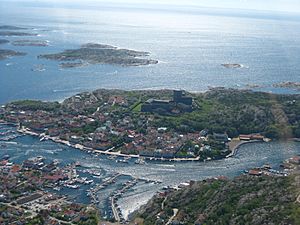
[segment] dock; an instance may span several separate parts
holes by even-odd
[[[121,221],[119,220],[121,220],[118,212],[115,206],[116,202],[115,204],[115,198],[112,198],[111,200],[111,204],[113,215],[116,221],[119,222]]]
[[[104,182],[98,185],[92,190],[90,190],[90,195],[92,199],[93,204],[98,202],[98,196],[97,198],[96,193],[100,191],[100,190],[105,188],[107,186],[113,182],[120,176],[122,175],[120,174],[116,174],[116,175],[110,178]]]
[[[118,210],[116,201],[118,197],[122,196],[127,190],[133,187],[133,186],[137,184],[138,180],[139,179],[134,179],[134,180],[124,183],[124,187],[121,189],[115,192],[111,198],[111,206],[114,218],[117,222],[125,221],[120,211]]]

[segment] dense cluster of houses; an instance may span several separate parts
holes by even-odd
[[[127,154],[135,154],[143,156],[162,158],[186,157],[190,158],[199,156],[202,151],[207,151],[211,150],[205,141],[207,141],[208,131],[197,132],[184,134],[171,130],[167,127],[159,127],[152,125],[155,118],[154,114],[148,113],[134,114],[129,109],[133,100],[125,96],[107,96],[101,100],[101,105],[94,97],[84,98],[79,95],[73,98],[72,107],[63,107],[60,109],[51,111],[41,110],[26,110],[15,105],[11,104],[2,109],[2,114],[5,121],[10,122],[17,123],[33,132],[46,135],[70,142],[72,144],[80,144],[84,146],[98,150],[105,150],[112,149]],[[175,91],[172,102],[178,104],[185,104],[191,107],[193,98],[184,96],[181,91]],[[222,142],[226,142],[228,138],[225,134],[214,134],[213,137],[218,139]],[[92,106],[95,106],[93,111],[77,110]]]
[[[1,182],[0,189],[0,224],[27,224],[29,221],[37,216],[43,217],[47,224],[61,224],[60,220],[63,221],[79,222],[88,220],[90,216],[90,212],[86,211],[86,206],[81,205],[70,202],[61,196],[45,191],[45,187],[50,187],[57,184],[57,182],[68,180],[70,175],[70,168],[58,168],[55,162],[45,165],[43,157],[36,157],[24,161],[21,165],[12,163],[7,159],[2,159],[0,162],[0,178]]]
[[[228,149],[227,144],[230,140],[226,133],[212,133],[206,129],[199,132],[189,133],[180,133],[168,127],[160,127],[156,122],[156,116],[152,113],[134,113],[131,107],[140,101],[136,96],[132,97],[125,95],[111,95],[109,94],[98,96],[91,94],[77,95],[69,99],[56,110],[41,110],[24,108],[12,103],[2,108],[0,114],[4,121],[9,122],[16,123],[30,131],[47,136],[54,137],[60,140],[66,141],[73,145],[79,144],[83,146],[97,150],[108,151],[106,150],[119,151],[125,154],[133,154],[147,157],[166,158],[195,158],[199,157],[203,159],[207,158],[211,158],[210,153],[213,150],[217,150],[224,155]],[[184,95],[183,91],[174,91],[173,96],[173,100],[167,101],[172,105],[184,105],[192,107],[193,103],[193,99]],[[240,135],[239,139],[242,141],[259,140],[265,138],[257,133],[252,135]],[[152,112],[144,109],[150,105],[146,102],[142,107],[141,111]],[[218,145],[212,145],[211,142],[218,142]],[[215,152],[214,155],[219,154]]]
[[[57,167],[56,163],[54,162],[47,164],[44,163],[44,158],[40,157],[36,157],[24,161],[22,165],[12,163],[8,160],[2,159],[0,162],[0,178],[3,182],[0,188],[1,197],[0,202],[10,202],[28,195],[29,193],[33,192],[62,180],[66,180],[69,179],[68,170]],[[18,184],[23,183],[23,186]]]

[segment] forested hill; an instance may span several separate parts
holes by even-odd
[[[300,176],[298,171],[297,173],[286,177],[265,176],[257,177],[245,175],[236,178],[232,180],[214,179],[195,183],[181,190],[172,192],[166,196],[158,196],[151,200],[151,202],[142,209],[136,219],[139,225],[143,224],[147,225],[160,224],[165,224],[171,217],[173,222],[170,224],[182,224],[229,225],[227,224],[236,225],[271,225],[300,224],[300,205],[298,196],[300,185]],[[174,217],[174,211],[177,216]]]

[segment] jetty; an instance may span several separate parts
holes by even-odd
[[[232,140],[228,145],[229,149],[231,152],[230,154],[225,157],[227,158],[232,157],[236,155],[238,150],[240,146],[247,144],[261,142],[263,141],[257,140],[251,140],[247,141],[236,139],[238,140]]]
[[[96,193],[100,191],[100,190],[105,188],[107,186],[112,183],[120,176],[122,175],[118,173],[117,174],[104,181],[104,182],[98,185],[93,189],[89,190],[91,191],[89,192],[93,203],[97,203],[99,201],[97,196]]]
[[[112,198],[111,201],[111,205],[114,218],[117,222],[121,222],[119,221],[121,220],[119,214],[115,205],[116,205],[115,200],[115,198]]]
[[[114,218],[117,222],[120,222],[125,220],[122,215],[121,210],[120,212],[118,206],[116,202],[119,196],[120,198],[124,193],[135,185],[136,185],[139,179],[135,178],[137,179],[135,179],[131,181],[127,181],[127,182],[123,184],[123,188],[115,192],[114,193],[111,198],[111,206]]]

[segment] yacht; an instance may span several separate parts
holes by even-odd
[[[129,159],[119,159],[115,161],[118,163],[129,163],[128,160]]]
[[[145,158],[139,158],[135,161],[135,165],[136,164],[144,165],[146,163],[144,159]]]
[[[108,159],[113,160],[117,157],[114,155],[110,155],[108,158]]]

